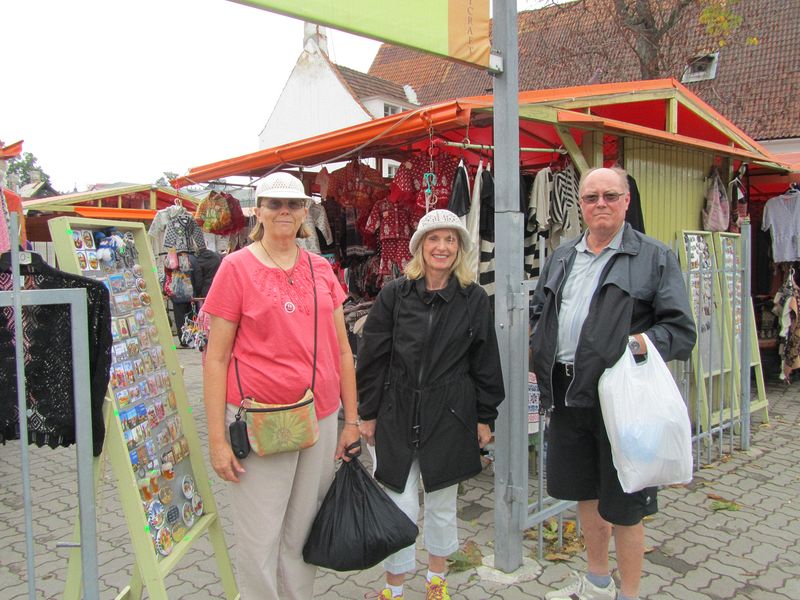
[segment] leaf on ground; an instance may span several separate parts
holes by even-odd
[[[724,497],[717,494],[712,493],[708,493],[707,496],[709,499],[716,500],[725,500],[725,498]]]
[[[656,548],[654,547],[645,547],[644,554],[648,554],[653,552]]]
[[[571,560],[572,556],[568,554],[560,553],[548,553],[543,557],[547,560],[553,562],[562,562]]]
[[[468,540],[461,549],[452,554],[448,558],[449,567],[450,571],[457,572],[466,571],[481,565],[483,560],[482,554],[478,545],[475,541]]]
[[[711,510],[716,511],[724,510],[733,511],[737,511],[741,508],[736,502],[723,500],[721,501],[715,501],[711,503]]]

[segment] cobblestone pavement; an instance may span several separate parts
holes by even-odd
[[[770,426],[754,425],[751,451],[734,451],[733,455],[699,470],[690,486],[665,489],[660,494],[660,512],[647,522],[645,572],[642,582],[642,598],[657,600],[800,600],[800,434],[800,384],[789,388],[770,386]],[[31,458],[37,599],[61,598],[67,569],[67,550],[55,548],[57,542],[70,540],[77,512],[76,478],[74,472],[74,449],[31,449]],[[0,599],[27,599],[25,547],[19,444],[12,442],[0,447],[0,521]],[[110,467],[106,465],[97,496],[100,598],[112,598],[128,583],[133,562],[125,524]],[[544,593],[566,580],[571,569],[583,570],[586,564],[580,555],[567,562],[529,562],[527,573],[540,573],[535,579],[514,583],[497,583],[491,569],[470,570],[448,576],[453,598],[500,599],[543,598]],[[459,500],[460,538],[475,541],[484,557],[493,554],[493,480],[489,469],[465,485]],[[201,600],[224,597],[217,578],[210,544],[205,536],[166,579],[171,599]],[[367,591],[381,588],[382,573],[379,566],[366,571],[350,573],[319,572],[315,588],[317,598],[362,599]],[[178,355],[185,368],[185,377],[202,442],[206,443],[199,352],[182,349]],[[213,487],[230,547],[234,546],[225,485],[213,476]],[[424,598],[423,565],[407,583],[407,600]],[[739,503],[739,511],[713,511],[709,494]],[[536,557],[534,542],[526,542],[526,556]]]

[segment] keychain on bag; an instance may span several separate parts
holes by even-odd
[[[249,454],[251,450],[247,430],[247,425],[242,419],[240,412],[237,412],[235,419],[229,426],[229,433],[231,445],[234,454],[237,458],[242,459],[246,458]]]

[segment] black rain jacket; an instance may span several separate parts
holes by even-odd
[[[493,425],[504,391],[498,346],[488,296],[482,288],[474,283],[463,289],[454,276],[443,290],[427,294],[424,279],[410,281],[403,277],[386,284],[369,313],[358,350],[357,373],[360,417],[365,420],[377,419],[375,436],[377,459],[376,479],[391,489],[402,493],[414,458],[418,457],[426,492],[436,491],[475,476],[481,471],[480,452],[477,437],[477,423]]]
[[[679,264],[673,252],[662,243],[636,231],[626,222],[620,248],[604,268],[580,333],[575,358],[574,377],[566,393],[565,404],[572,407],[587,408],[599,405],[598,382],[605,369],[614,365],[623,354],[630,334],[646,333],[665,361],[689,359],[696,340],[696,329]],[[574,263],[579,237],[559,246],[542,270],[531,308],[531,343],[532,361],[540,391],[542,412],[552,408],[552,374],[557,350],[559,310],[563,285]]]

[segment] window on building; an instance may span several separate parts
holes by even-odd
[[[388,178],[393,179],[398,171],[399,164],[386,164],[385,167],[386,172],[384,176]]]
[[[384,102],[384,117],[397,114],[403,111],[401,107],[394,105],[389,104]]]
[[[719,54],[718,52],[708,54],[695,56],[685,68],[681,80],[682,83],[689,83],[715,79],[718,64]]]

